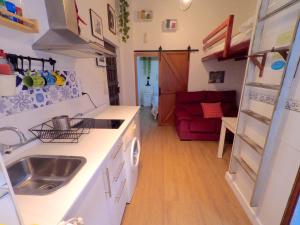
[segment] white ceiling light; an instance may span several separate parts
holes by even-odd
[[[184,11],[188,10],[190,7],[192,3],[192,0],[179,0],[180,4],[180,9]]]

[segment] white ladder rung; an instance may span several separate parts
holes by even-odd
[[[280,90],[281,85],[267,84],[254,82],[250,82],[245,84],[247,86],[248,86],[261,88],[273,90]]]
[[[235,156],[235,158],[236,160],[249,176],[255,183],[257,175],[256,173],[245,160],[237,156]]]
[[[237,134],[239,138],[249,145],[251,147],[258,153],[261,155],[263,154],[264,149],[249,137],[247,135],[243,134]]]
[[[271,121],[271,119],[267,117],[264,116],[252,111],[252,110],[245,109],[245,110],[240,111],[247,115],[253,118],[254,118],[259,121],[267,125],[270,125]]]

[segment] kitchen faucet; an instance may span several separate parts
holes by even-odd
[[[28,141],[24,134],[18,128],[14,127],[2,127],[1,129],[0,127],[0,132],[3,131],[12,131],[16,133],[19,137],[20,141],[18,144],[10,145],[5,144],[1,143],[0,144],[0,154],[2,154],[9,150],[14,150],[23,145],[28,143]]]

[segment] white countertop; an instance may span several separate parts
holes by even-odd
[[[102,112],[95,111],[89,114],[88,117],[94,117],[100,119],[123,119],[125,120],[119,129],[91,129],[89,134],[81,136],[78,144],[38,144],[29,149],[18,152],[17,157],[14,157],[14,160],[31,155],[55,155],[78,156],[86,157],[87,162],[71,181],[70,183],[53,193],[45,196],[21,195],[16,195],[17,204],[21,213],[25,225],[31,225],[35,224],[40,225],[55,225],[64,218],[65,215],[75,202],[82,192],[92,177],[105,159],[113,146],[126,129],[138,111],[140,107],[128,106],[111,106]]]

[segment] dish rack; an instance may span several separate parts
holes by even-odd
[[[78,143],[80,137],[84,134],[89,134],[92,123],[92,119],[84,118],[71,118],[70,121],[71,129],[67,130],[56,130],[53,125],[52,120],[50,120],[34,127],[28,130],[35,136],[44,143]]]

